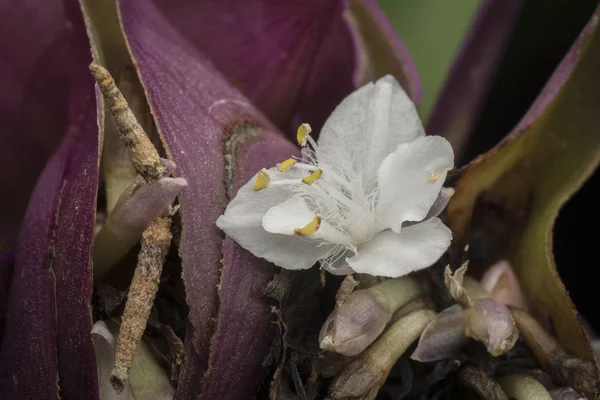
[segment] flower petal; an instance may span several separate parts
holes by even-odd
[[[394,153],[390,154],[383,162],[379,170],[379,200],[376,211],[383,227],[391,229],[396,232],[400,232],[402,223],[406,221],[419,221],[425,218],[438,196],[446,177],[447,171],[453,167],[453,151],[448,141],[441,137],[436,136],[420,137],[409,143],[400,144]]]
[[[423,127],[413,103],[397,82],[392,76],[388,75],[375,82],[367,84],[344,99],[334,111],[326,122],[320,134],[318,154],[326,162],[341,165],[346,165],[348,160],[352,160],[351,169],[363,176],[363,182],[367,185],[373,185],[380,164],[388,155],[402,143],[411,142],[417,138],[424,135]]]
[[[236,196],[229,204],[224,214],[217,221],[217,226],[244,248],[252,252],[255,256],[263,258],[283,268],[290,269],[304,269],[309,268],[314,264],[315,260],[326,254],[329,246],[318,246],[318,242],[306,240],[295,236],[290,238],[295,228],[303,227],[314,218],[304,203],[301,198],[294,198],[293,204],[286,202],[292,194],[289,187],[282,185],[272,185],[260,191],[253,191],[255,177],[240,188]],[[273,167],[268,173],[274,177],[282,175]],[[283,220],[284,224],[278,224],[282,214],[289,217]],[[273,210],[268,217],[269,210]],[[293,209],[299,212],[294,214]]]
[[[444,210],[455,192],[454,188],[446,188],[442,187],[441,191],[439,192],[438,196],[434,202],[425,218],[426,219],[439,216]]]
[[[301,197],[296,196],[270,208],[264,215],[262,225],[265,230],[270,233],[288,235],[294,235],[295,229],[304,227],[314,219],[315,215],[311,212],[306,203]]]
[[[379,233],[363,246],[359,247],[358,252],[355,256],[347,259],[349,266],[358,273],[365,273],[373,275],[391,277],[398,277],[430,266],[438,260],[449,246],[452,238],[452,233],[442,222],[439,218],[432,218],[421,223],[404,228],[400,234],[389,230]]]

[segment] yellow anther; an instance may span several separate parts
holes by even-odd
[[[264,169],[261,169],[257,175],[256,181],[253,187],[253,191],[258,191],[263,189],[269,186],[270,180],[267,170],[263,168]]]
[[[309,175],[302,179],[302,182],[306,184],[311,184],[321,177],[323,171],[321,170],[323,169],[317,169]]]
[[[310,134],[312,130],[309,124],[305,123],[303,123],[298,127],[297,132],[297,139],[298,143],[302,146],[305,146],[307,142],[307,139]]]
[[[313,234],[318,231],[319,228],[321,223],[321,215],[317,214],[308,224],[301,228],[296,228],[294,231],[295,234],[301,236],[308,236]]]
[[[433,172],[429,175],[428,179],[430,183],[431,182],[433,183],[440,179],[442,173],[438,172]]]
[[[280,173],[281,172],[283,172],[290,167],[295,164],[296,164],[297,161],[293,159],[290,158],[282,162],[279,166]]]

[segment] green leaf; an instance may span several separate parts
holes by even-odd
[[[492,194],[523,223],[514,227],[505,256],[511,261],[532,304],[550,321],[561,344],[581,356],[591,357],[592,351],[578,319],[577,313],[557,273],[552,253],[552,229],[559,210],[596,168],[600,159],[600,114],[598,110],[600,103],[600,33],[598,29],[598,9],[526,115],[510,135],[493,149],[475,160],[466,168],[456,187],[457,191],[448,208],[448,215],[458,243],[468,243],[468,229],[475,202],[479,195],[485,192]],[[573,264],[570,268],[583,268]]]

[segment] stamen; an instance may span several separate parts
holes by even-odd
[[[448,170],[449,168],[445,166],[438,166],[432,170],[428,178],[429,182],[433,183],[440,179],[440,178],[444,172]]]
[[[308,224],[301,228],[296,228],[294,231],[295,234],[301,236],[308,236],[313,234],[318,231],[319,228],[321,224],[321,215],[317,214]]]
[[[290,158],[282,162],[279,167],[280,172],[283,172],[290,167],[297,163],[298,162],[294,159]]]
[[[305,123],[303,123],[298,127],[297,132],[297,140],[299,144],[303,147],[307,145],[307,140],[312,130],[309,124]]]
[[[433,183],[437,181],[441,177],[442,173],[433,171],[435,172],[433,172],[431,173],[428,178],[429,182],[431,182]]]
[[[306,177],[302,179],[302,182],[306,184],[311,184],[321,177],[323,171],[321,170],[323,169],[318,169],[316,170]]]
[[[259,191],[269,186],[270,181],[270,177],[267,170],[263,168],[264,169],[261,169],[257,175],[256,181],[253,187],[254,192],[255,191]]]

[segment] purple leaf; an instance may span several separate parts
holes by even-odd
[[[26,210],[28,200],[37,179],[46,162],[61,140],[65,127],[68,75],[62,63],[67,53],[68,45],[66,38],[68,34],[63,11],[60,0],[41,1],[34,0],[26,2],[1,2],[0,7],[0,50],[4,56],[0,60],[0,144],[0,169],[5,172],[0,176],[0,184],[11,195],[4,195],[0,201],[0,251],[12,254],[15,250],[19,228]],[[0,277],[10,279],[12,263],[0,262]],[[0,312],[4,307],[6,296],[5,289],[0,289]]]
[[[452,143],[455,150],[459,156],[486,99],[506,44],[522,5],[523,0],[487,0],[480,8],[460,49],[433,110],[427,125],[428,134],[444,136]]]
[[[346,7],[345,0],[244,0],[199,1],[191,0],[155,0],[157,5],[174,27],[198,50],[207,56],[215,66],[259,108],[290,136],[295,135],[295,127],[289,123],[309,122],[318,132],[325,119],[338,103],[354,89],[353,75],[356,66],[354,42],[343,14]]]
[[[216,332],[213,338],[209,370],[204,378],[203,399],[232,399],[249,398],[249,393],[255,393],[259,385],[263,380],[267,371],[263,364],[273,343],[276,325],[271,308],[275,303],[264,296],[262,291],[273,277],[275,271],[273,265],[262,259],[258,259],[227,237],[223,245],[224,266],[219,294],[220,298],[219,317]],[[252,178],[255,173],[263,167],[290,156],[295,151],[293,146],[272,131],[265,131],[242,148],[237,149],[234,186],[236,190]]]
[[[243,398],[253,392],[264,376],[265,368],[262,364],[266,351],[273,341],[273,330],[269,305],[260,290],[273,275],[273,271],[266,263],[251,256],[228,239],[223,246],[223,236],[214,223],[237,188],[261,168],[286,158],[296,151],[293,144],[283,139],[266,119],[212,67],[209,61],[184,39],[150,2],[139,0],[122,0],[119,5],[124,32],[167,152],[189,185],[181,194],[182,235],[180,249],[192,328],[186,336],[186,363],[183,368],[177,395],[179,399],[196,398],[202,390],[205,398]],[[209,366],[211,372],[204,377],[204,391],[202,387],[202,376]]]
[[[400,40],[390,22],[374,0],[349,0],[351,19],[358,29],[357,38],[362,38],[362,46],[358,46],[359,50],[364,50],[366,58],[364,72],[360,72],[360,67],[355,71],[361,74],[357,77],[359,86],[368,81],[377,79],[388,74],[393,75],[409,95],[415,104],[420,104],[422,97],[422,89],[415,65],[405,46]],[[365,75],[361,80],[360,75]]]
[[[69,51],[63,54],[61,65],[69,79],[61,89],[70,96],[66,108],[55,112],[65,113],[64,139],[44,170],[34,190],[20,234],[7,306],[5,330],[2,345],[0,367],[0,390],[6,398],[65,399],[94,399],[98,397],[95,359],[90,335],[92,324],[90,305],[92,286],[90,257],[94,228],[98,173],[98,137],[94,83],[86,67],[91,59],[81,15],[76,11],[69,34],[59,37]],[[60,4],[53,4],[49,9],[60,8]],[[30,16],[41,14],[36,8]],[[46,32],[34,35],[39,39]],[[33,121],[37,116],[33,115],[28,118]],[[63,17],[61,25],[67,24]]]

